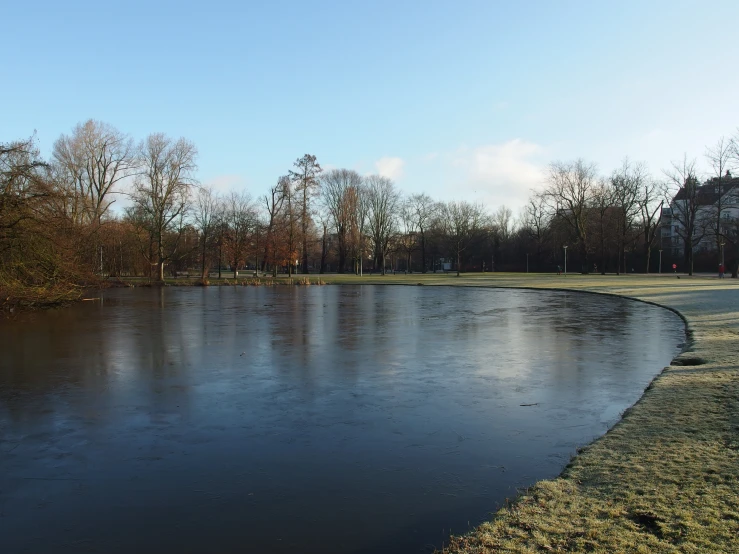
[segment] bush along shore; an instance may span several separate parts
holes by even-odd
[[[91,285],[81,285],[64,281],[36,283],[23,282],[6,275],[0,274],[0,313],[13,313],[20,310],[30,310],[40,308],[47,308],[67,305],[82,298]],[[99,282],[94,284],[95,288],[100,286]]]
[[[279,286],[297,286],[324,285],[328,283],[319,276],[304,276],[282,277],[262,276],[260,277],[244,277],[213,279],[191,278],[190,277],[169,279],[162,281],[156,281],[136,278],[118,279],[108,282],[114,286],[141,287],[174,286],[178,287],[199,286],[266,286],[270,287]]]

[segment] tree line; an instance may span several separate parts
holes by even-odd
[[[563,262],[564,247],[568,245],[571,267],[583,272],[654,271],[654,249],[663,249],[660,239],[662,208],[669,205],[683,253],[683,270],[693,272],[695,247],[708,237],[728,250],[735,275],[739,244],[735,226],[727,224],[733,206],[727,202],[707,206],[702,179],[718,181],[719,190],[731,183],[730,170],[739,164],[737,137],[722,140],[705,152],[712,174],[699,176],[695,161],[685,157],[658,177],[651,176],[645,165],[627,160],[609,175],[600,175],[595,164],[580,160],[550,163],[544,182],[532,193],[526,206],[516,217],[507,206],[491,207],[464,201],[437,201],[425,194],[404,194],[391,179],[380,175],[362,175],[351,169],[322,169],[315,155],[304,154],[262,194],[254,196],[245,191],[220,193],[196,180],[197,148],[191,141],[155,133],[138,142],[109,124],[89,119],[57,139],[49,159],[41,158],[35,138],[0,144],[0,283],[5,300],[40,295],[63,298],[102,276],[145,276],[157,281],[180,272],[197,272],[205,282],[211,274],[244,270],[276,274],[337,272],[520,271],[552,271]],[[117,212],[110,207],[125,195],[126,208]]]

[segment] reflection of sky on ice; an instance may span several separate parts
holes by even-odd
[[[2,325],[0,369],[0,451],[7,453],[0,461],[0,499],[7,517],[0,521],[0,551],[16,551],[68,536],[85,538],[105,552],[140,551],[141,537],[110,529],[110,521],[123,520],[147,533],[144,522],[156,522],[156,537],[146,543],[166,549],[204,548],[215,539],[228,550],[247,541],[257,549],[276,551],[273,538],[279,533],[286,549],[313,550],[339,525],[343,527],[327,552],[403,551],[443,540],[443,529],[461,529],[482,519],[517,488],[557,474],[577,448],[609,428],[675,353],[684,338],[682,320],[668,311],[626,300],[571,293],[424,287],[233,287],[105,291],[104,299]],[[47,508],[40,512],[36,477],[55,483],[43,493]]]

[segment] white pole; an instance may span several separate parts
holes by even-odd
[[[568,246],[564,246],[564,276],[568,275],[567,274],[567,250]]]

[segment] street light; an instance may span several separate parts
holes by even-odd
[[[662,268],[661,262],[662,256],[663,249],[659,249],[659,268],[658,273],[661,274],[662,272],[661,270]]]
[[[564,276],[568,275],[567,274],[567,250],[568,246],[566,245],[563,246],[564,250]]]

